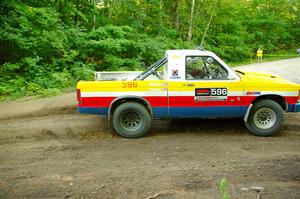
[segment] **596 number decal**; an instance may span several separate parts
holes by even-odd
[[[125,81],[127,82],[122,82],[122,88],[137,88],[138,86],[137,82],[131,81]]]
[[[227,96],[228,93],[227,88],[196,88],[195,91],[195,96]]]
[[[211,96],[227,96],[227,88],[211,88]]]

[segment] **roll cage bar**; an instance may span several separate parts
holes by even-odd
[[[158,68],[166,63],[167,63],[168,60],[166,56],[164,56],[152,65],[149,67],[144,71],[136,77],[135,76],[134,80],[142,80],[146,79],[149,75],[153,74],[159,78],[160,79],[162,78],[158,75],[157,70]]]

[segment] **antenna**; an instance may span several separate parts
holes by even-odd
[[[201,51],[205,51],[205,48],[203,46],[199,46],[195,49]]]

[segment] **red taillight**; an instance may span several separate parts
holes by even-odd
[[[80,89],[77,89],[77,100],[79,103],[80,105],[81,101],[81,93]]]

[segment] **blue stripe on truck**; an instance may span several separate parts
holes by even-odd
[[[104,115],[108,115],[108,108],[104,108],[88,107],[78,107],[77,109],[79,113],[90,114]]]
[[[210,117],[241,117],[245,115],[248,107],[246,106],[214,106],[210,107],[170,107],[169,111],[170,115],[170,117],[193,117],[197,118],[197,117],[201,118],[201,117],[205,118]]]
[[[169,107],[171,108],[163,107],[156,107],[152,109],[153,113],[153,118],[163,118],[167,117],[174,118],[182,117],[199,118],[204,117],[202,118],[211,117],[241,117],[245,115],[248,107],[246,106],[221,106],[223,107],[217,106],[219,107]],[[78,112],[80,113],[91,114],[104,115],[108,115],[108,108],[86,107],[78,107]]]

